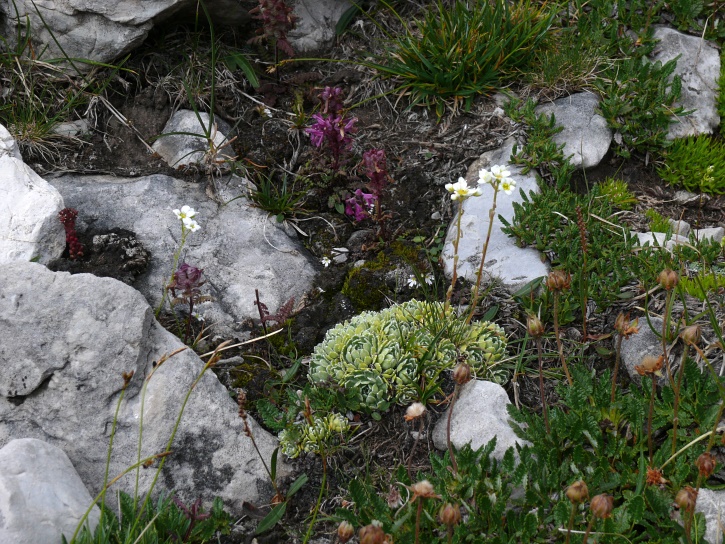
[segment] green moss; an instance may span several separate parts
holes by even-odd
[[[346,278],[341,291],[354,305],[357,311],[374,310],[380,310],[386,298],[394,295],[380,279],[382,271],[391,270],[395,267],[390,261],[385,253],[381,252],[374,261],[368,261],[360,267],[351,269]]]

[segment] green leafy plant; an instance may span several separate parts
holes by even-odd
[[[615,208],[623,210],[631,210],[633,205],[637,203],[637,198],[629,189],[628,185],[625,181],[613,178],[608,178],[599,184],[599,191],[601,195],[609,200]]]
[[[654,209],[649,209],[645,211],[645,215],[649,221],[649,227],[652,232],[665,233],[671,234],[673,229],[669,222],[667,218],[664,217],[658,212]]]
[[[405,27],[404,35],[394,40],[385,56],[370,64],[381,76],[395,78],[400,92],[409,94],[413,105],[435,106],[438,117],[442,116],[447,101],[453,101],[455,108],[459,103],[469,108],[475,96],[488,93],[498,88],[507,77],[530,61],[532,54],[546,34],[553,20],[553,12],[528,0],[511,4],[503,0],[486,1],[480,0],[457,0],[449,7],[439,1],[424,13],[423,19],[407,24],[402,21]]]
[[[279,181],[274,178],[278,177],[273,172],[266,175],[262,173],[258,174],[255,189],[250,191],[249,198],[255,206],[268,212],[276,218],[277,222],[281,223],[288,219],[294,218],[300,213],[305,212],[303,206],[306,195],[305,191],[294,191],[294,183],[290,183],[288,174],[283,172],[279,177]]]
[[[641,153],[658,153],[669,145],[666,137],[669,126],[679,116],[689,114],[680,106],[675,106],[681,91],[681,78],[673,74],[676,67],[676,59],[663,64],[657,61],[653,63],[639,56],[635,56],[616,62],[604,78],[598,79],[595,85],[603,97],[598,107],[601,114],[615,133],[614,139],[617,144],[614,152],[623,157],[630,157],[633,151]]]
[[[658,168],[658,174],[668,183],[696,193],[725,194],[725,143],[705,135],[690,137],[674,140],[666,153],[664,166]]]

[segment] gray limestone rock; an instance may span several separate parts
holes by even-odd
[[[659,357],[662,353],[662,343],[660,338],[649,326],[645,317],[639,319],[639,332],[634,334],[628,338],[623,339],[621,347],[621,361],[633,382],[640,383],[641,379],[640,375],[636,372],[635,367],[641,364],[644,357],[649,356]],[[663,323],[662,319],[652,316],[650,319],[651,324],[657,331],[661,333]],[[667,372],[665,366],[662,369],[662,375],[657,382],[662,385],[667,382]]]
[[[30,438],[24,438],[11,441],[0,450],[0,542],[16,544],[59,543],[63,534],[69,542],[78,525],[91,505],[92,499],[69,459],[62,450],[43,441]],[[90,529],[94,530],[100,519],[99,507],[94,506],[87,519]]]
[[[679,56],[675,73],[682,78],[682,89],[680,104],[687,110],[696,110],[691,114],[680,118],[678,122],[671,125],[668,134],[668,139],[672,139],[701,134],[711,134],[721,121],[717,112],[718,80],[720,73],[720,53],[715,46],[698,37],[688,35],[667,27],[660,27],[655,29],[654,38],[660,40],[652,56],[652,60],[664,63]]]
[[[0,157],[9,156],[22,161],[22,158],[17,143],[13,137],[3,125],[0,125]]]
[[[668,222],[671,227],[674,234],[684,237],[688,237],[691,230],[691,226],[688,222],[669,218]]]
[[[255,289],[259,289],[262,302],[273,312],[293,296],[298,302],[311,288],[317,269],[297,241],[263,211],[251,206],[245,197],[232,199],[248,191],[245,181],[235,177],[227,181],[218,180],[220,195],[228,204],[221,206],[207,198],[202,185],[181,181],[163,174],[146,177],[126,179],[108,176],[64,176],[53,179],[51,183],[61,192],[66,204],[79,210],[79,230],[86,226],[102,230],[121,228],[134,232],[138,239],[151,254],[149,269],[135,284],[154,308],[161,300],[163,285],[167,284],[172,272],[173,257],[181,238],[180,222],[172,211],[188,204],[196,210],[200,230],[189,234],[180,261],[203,269],[207,284],[202,287],[203,292],[213,297],[214,301],[196,307],[207,323],[214,323],[213,333],[233,337],[240,329],[240,322],[249,317],[258,318],[258,311],[254,305]]]
[[[295,28],[289,32],[289,41],[296,53],[304,53],[317,50],[335,37],[335,28],[340,18],[353,4],[346,0],[295,0],[289,3],[294,7],[294,13],[298,18]]]
[[[208,113],[200,112],[198,117],[192,110],[181,110],[174,113],[164,127],[162,134],[154,143],[152,147],[171,167],[178,168],[194,164],[211,165],[216,161],[220,164],[234,154],[229,145],[226,135],[230,130],[229,124],[218,118],[214,118],[214,124],[210,123],[210,117]],[[215,151],[210,151],[210,141],[206,138],[207,133],[213,144]],[[186,134],[172,134],[174,133],[188,133]],[[189,134],[196,134],[200,136],[193,136]]]
[[[604,118],[595,111],[599,103],[599,98],[594,94],[583,92],[558,99],[552,103],[541,104],[536,109],[537,113],[549,116],[553,113],[557,124],[564,129],[553,137],[554,142],[558,145],[564,144],[563,155],[569,158],[572,165],[586,169],[597,166],[609,149],[613,135]]]
[[[522,174],[520,167],[510,164],[509,160],[515,140],[510,137],[501,148],[485,153],[469,167],[467,175],[469,186],[474,187],[478,179],[478,171],[482,168],[489,168],[493,165],[506,165],[517,184],[514,191],[510,196],[499,192],[491,236],[487,252],[484,272],[500,279],[506,287],[513,292],[532,280],[548,274],[549,270],[544,257],[535,249],[518,247],[515,239],[508,236],[501,231],[502,224],[497,216],[501,215],[511,223],[514,213],[513,203],[522,201],[519,191],[521,189],[527,194],[531,191],[538,192],[538,185],[534,173]],[[493,190],[490,185],[484,185],[482,196],[467,199],[462,206],[463,214],[461,220],[462,236],[459,243],[458,276],[475,282],[482,251],[486,238],[493,195]],[[446,275],[450,278],[453,271],[454,251],[453,244],[456,234],[456,216],[448,229],[442,258]]]
[[[58,191],[15,156],[10,145],[10,153],[0,154],[0,231],[0,263],[35,259],[44,264],[61,256],[66,246],[64,229],[58,218],[58,214],[64,207],[64,202]]]
[[[716,242],[721,242],[725,236],[725,228],[721,227],[708,227],[710,228],[694,229],[692,232],[694,239],[698,241],[708,240],[713,240]]]
[[[187,391],[191,393],[155,491],[174,489],[185,503],[201,498],[207,503],[219,495],[232,510],[240,513],[243,501],[267,501],[271,495],[269,480],[249,438],[244,433],[235,402],[213,373],[208,370],[190,390],[205,366],[201,359],[155,321],[152,311],[139,292],[116,280],[85,274],[55,273],[36,263],[12,263],[0,268],[0,366],[3,370],[0,386],[0,447],[19,437],[43,440],[64,450],[93,495],[101,491],[106,465],[106,455],[116,407],[124,385],[123,374],[133,373],[120,407],[109,474],[116,476],[136,462],[140,422],[143,416],[142,458],[165,452]],[[257,445],[268,462],[277,441],[249,419]],[[133,493],[136,471],[132,471],[111,488]],[[139,471],[140,490],[148,490],[155,471],[151,468]]]
[[[703,535],[710,544],[722,544],[725,530],[725,491],[719,490],[712,490],[704,488],[699,488],[695,511],[701,513],[705,516],[706,524],[706,533]]]
[[[497,442],[492,455],[497,459],[502,459],[506,450],[510,447],[525,443],[516,436],[510,425],[506,407],[510,402],[504,389],[496,383],[479,380],[473,380],[462,387],[459,397],[455,404],[451,421],[451,442],[457,449],[469,443],[472,449],[479,449],[496,436]],[[447,449],[446,433],[448,414],[448,409],[435,425],[432,436],[435,447],[441,450]]]

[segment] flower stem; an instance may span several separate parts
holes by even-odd
[[[458,252],[460,237],[461,239],[461,221],[463,213],[462,205],[459,210],[456,225],[456,236],[453,242],[454,254],[453,266],[451,283],[447,291],[443,312],[443,316],[445,316],[449,307],[454,287],[457,280],[457,271],[459,256]]]
[[[489,212],[489,221],[486,239],[482,249],[481,259],[477,273],[477,279],[473,293],[473,298],[470,305],[470,311],[466,321],[467,324],[470,324],[479,300],[480,285],[482,280],[484,266],[493,226],[496,207],[497,196],[499,188],[497,183],[493,185],[494,191],[492,206]]]
[[[412,461],[422,434],[424,427],[424,416],[419,417],[419,429],[409,456],[407,466],[407,473],[411,481],[413,481],[411,470],[412,470]]]
[[[573,386],[573,381],[569,371],[567,363],[563,351],[563,345],[561,341],[558,321],[559,305],[559,293],[558,291],[554,293],[554,316],[553,314],[555,336],[559,355],[562,366],[568,382],[570,386]]]
[[[453,470],[453,474],[455,475],[458,473],[457,464],[455,456],[453,447],[451,441],[451,421],[455,403],[459,394],[460,387],[457,383],[454,387],[454,391],[452,396],[451,403],[449,408],[447,421],[446,432],[446,436],[448,449],[451,460],[451,465]]]
[[[616,348],[616,352],[615,365],[612,377],[611,396],[610,403],[614,403],[616,394],[617,382],[618,371],[621,359],[621,348],[623,337],[620,333],[617,338]]]
[[[683,351],[675,389],[675,394],[673,412],[673,432],[672,451],[672,455],[676,454],[677,437],[679,404],[681,387],[686,361],[688,354],[688,345],[685,344]]]
[[[538,356],[539,364],[539,380],[541,401],[542,403],[544,420],[547,433],[550,433],[550,429],[548,417],[548,410],[546,401],[544,388],[543,365],[543,356],[541,344],[541,339],[538,337],[535,339],[537,347]]]

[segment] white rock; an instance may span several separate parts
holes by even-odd
[[[689,223],[685,221],[681,220],[677,220],[669,218],[668,222],[672,229],[672,233],[683,237],[688,237],[691,231],[691,227]]]
[[[201,124],[195,112],[188,110],[181,110],[176,112],[166,124],[161,135],[154,143],[152,147],[169,165],[175,168],[202,163],[206,160],[211,161],[220,161],[233,158],[234,153],[229,145],[223,146],[229,141],[225,134],[231,129],[223,120],[215,117],[214,122],[216,126],[210,125],[210,117],[208,113],[200,112]],[[210,143],[206,136],[207,132],[213,144],[216,153],[210,151]],[[176,132],[182,132],[199,135],[200,136],[180,135],[171,135]]]
[[[706,524],[706,531],[704,537],[711,544],[722,544],[725,527],[725,491],[719,490],[712,490],[704,488],[700,488],[698,492],[697,501],[695,511],[701,513],[705,516]]]
[[[123,383],[122,373],[134,373],[121,405],[110,468],[111,475],[119,475],[136,460],[143,384],[147,384],[143,415],[143,437],[142,458],[164,452],[185,396],[204,366],[200,358],[154,320],[152,311],[139,292],[116,280],[85,274],[55,273],[36,263],[12,263],[0,268],[0,324],[0,369],[0,447],[19,437],[39,438],[65,450],[81,478],[94,495],[100,492],[104,477],[109,436]],[[219,495],[233,511],[241,512],[242,501],[265,502],[271,497],[271,485],[260,460],[244,430],[235,403],[213,373],[208,371],[194,387],[155,491],[175,490],[185,504],[201,497],[206,504]],[[277,441],[249,419],[256,442],[268,463]],[[135,470],[111,488],[134,493]],[[154,476],[154,469],[140,470],[140,490],[147,491]],[[184,349],[160,365],[163,356]]]
[[[65,248],[65,232],[57,214],[65,207],[60,193],[20,160],[9,154],[0,154],[0,232],[0,264],[16,261],[28,261],[35,259],[44,264],[60,256]]]
[[[507,448],[526,443],[516,436],[510,425],[506,406],[511,403],[504,389],[496,383],[479,380],[473,380],[462,387],[459,397],[455,404],[451,421],[451,443],[458,449],[469,443],[472,449],[479,449],[496,436],[497,442],[492,454],[495,459],[502,459]],[[441,417],[435,425],[432,436],[435,447],[441,450],[447,449],[446,432],[449,409]]]
[[[553,137],[553,141],[558,145],[564,144],[563,155],[568,158],[573,166],[584,168],[590,168],[598,165],[609,149],[612,139],[612,130],[608,127],[605,119],[595,111],[600,99],[594,94],[583,92],[558,99],[552,103],[541,104],[535,109],[538,114],[554,115],[557,126],[562,126],[563,130]]]
[[[664,63],[679,56],[674,74],[679,75],[682,80],[682,90],[679,104],[687,110],[696,110],[691,114],[679,119],[679,122],[671,125],[667,137],[672,139],[701,134],[711,134],[721,124],[717,109],[718,86],[717,82],[720,75],[720,54],[716,46],[698,37],[688,35],[667,27],[657,27],[654,33],[654,38],[660,41],[652,56],[652,60]]]
[[[662,353],[662,345],[661,338],[649,327],[646,317],[641,317],[638,322],[639,326],[639,331],[628,338],[623,339],[621,347],[621,361],[633,382],[641,383],[641,376],[636,372],[635,367],[641,364],[644,357],[649,356],[659,357]],[[651,316],[650,321],[655,329],[661,334],[663,322],[661,318]],[[667,375],[667,369],[663,365],[662,372],[662,377],[657,381],[661,385],[665,384],[668,380]]]
[[[296,53],[303,53],[317,50],[335,37],[335,28],[340,18],[353,4],[346,0],[294,0],[291,4],[298,19],[295,26],[288,34],[290,43]]]
[[[675,191],[674,200],[678,203],[683,205],[690,204],[700,204],[708,202],[712,198],[708,195],[703,193],[697,194],[682,190]]]
[[[522,189],[527,195],[530,191],[539,192],[538,184],[533,171],[524,176],[519,167],[508,162],[515,140],[510,137],[500,149],[485,153],[471,165],[466,176],[470,187],[476,186],[480,168],[490,168],[493,164],[506,165],[517,184],[512,195],[506,195],[502,192],[498,195],[496,212],[486,257],[484,272],[499,278],[509,290],[515,291],[534,279],[548,274],[549,269],[541,254],[533,248],[519,248],[515,239],[504,234],[501,230],[502,225],[498,217],[499,214],[509,221],[513,221],[514,212],[513,203],[522,201],[518,189]],[[484,185],[482,196],[467,199],[462,206],[463,214],[461,222],[462,236],[459,243],[458,276],[475,282],[483,246],[485,242],[489,221],[489,213],[493,197],[493,190],[490,185]],[[454,257],[453,242],[456,235],[456,216],[449,227],[442,257],[446,275],[451,278]]]
[[[647,232],[643,233],[637,232],[636,235],[640,246],[644,246],[647,244],[660,247],[667,249],[671,249],[672,245],[679,243],[686,243],[690,240],[686,237],[675,234],[669,234],[661,232]]]
[[[214,324],[214,334],[233,337],[241,327],[239,323],[248,317],[259,318],[258,310],[253,303],[255,289],[259,289],[262,301],[273,312],[293,296],[297,301],[312,288],[318,265],[312,261],[296,239],[290,237],[278,223],[265,212],[250,205],[246,198],[231,199],[247,193],[247,186],[243,179],[235,178],[229,181],[218,180],[220,197],[228,202],[224,207],[210,201],[204,192],[203,184],[184,182],[162,174],[140,178],[123,178],[108,176],[64,176],[51,180],[69,205],[77,209],[84,221],[101,230],[120,228],[132,231],[151,254],[149,269],[134,285],[155,308],[160,301],[162,289],[172,273],[173,256],[178,247],[181,233],[180,222],[171,211],[187,204],[196,210],[200,231],[188,235],[182,260],[203,269],[207,283],[201,289],[216,300],[203,304],[205,320]]]
[[[725,236],[725,228],[721,227],[711,227],[709,228],[697,229],[693,230],[693,235],[695,239],[699,241],[708,240],[713,240],[716,242],[721,242]]]
[[[22,158],[17,143],[13,137],[4,126],[0,124],[0,157],[9,156],[22,161]]]
[[[63,534],[69,542],[78,525],[92,503],[92,498],[65,453],[60,449],[40,440],[26,438],[13,440],[0,450],[0,542],[11,544],[35,544],[60,542]],[[100,518],[99,508],[95,505],[87,518],[91,531],[95,530]]]

